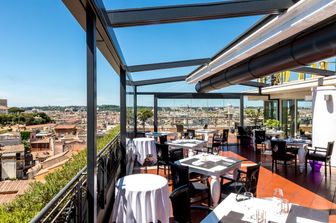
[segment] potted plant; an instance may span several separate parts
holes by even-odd
[[[275,129],[279,127],[280,125],[280,121],[275,119],[270,119],[266,120],[264,124],[265,124],[268,129]]]

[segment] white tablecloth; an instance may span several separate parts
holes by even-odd
[[[168,223],[171,215],[171,206],[169,196],[168,182],[165,178],[158,175],[148,174],[134,174],[123,177],[116,182],[116,197],[113,209],[112,218],[112,222],[135,222],[139,223],[156,222],[159,220],[163,223]]]
[[[155,141],[153,138],[134,138],[133,141],[135,145],[135,151],[138,156],[138,162],[142,165],[143,165],[146,158],[150,153],[153,157],[154,162],[158,161],[157,160],[157,154],[156,150]]]

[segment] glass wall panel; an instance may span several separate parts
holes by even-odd
[[[281,125],[282,129],[285,133],[285,136],[294,136],[295,134],[295,100],[282,100],[282,114]]]
[[[273,119],[279,119],[278,114],[278,100],[269,100],[264,102],[264,120]]]
[[[244,126],[250,126],[254,127],[256,126],[260,127],[263,125],[264,117],[264,104],[262,100],[258,100],[254,99],[255,100],[249,100],[248,97],[244,97]]]
[[[208,128],[219,129],[234,127],[240,123],[240,114],[239,99],[158,99],[158,131],[176,131],[176,124],[182,124],[185,129],[199,129],[208,124]]]
[[[310,138],[311,138],[312,130],[312,101],[297,100],[297,135],[300,136],[304,136]]]
[[[154,103],[154,96],[152,95],[138,95],[137,98],[137,130],[138,132],[153,131],[154,127],[154,107],[153,109]]]
[[[134,130],[134,87],[129,85],[126,85],[126,130],[129,138],[133,134]],[[126,82],[129,81],[128,75],[126,75]]]

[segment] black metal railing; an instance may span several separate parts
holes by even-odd
[[[31,222],[87,222],[87,211],[86,188],[87,177],[86,174],[86,166],[40,211]],[[106,198],[108,193],[112,199],[108,199],[108,206],[113,208],[114,196],[114,186],[111,187],[123,173],[123,165],[125,165],[123,152],[120,146],[120,137],[118,135],[108,143],[97,155],[97,214],[106,208],[107,200]]]

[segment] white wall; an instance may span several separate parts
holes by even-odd
[[[326,147],[329,141],[336,141],[336,86],[325,86],[313,88],[312,92],[313,96],[313,130],[312,128],[313,134],[313,147],[315,146]],[[335,144],[331,164],[336,167],[336,144]],[[331,95],[330,99],[327,102],[325,99],[325,95]]]
[[[1,160],[2,164],[1,166],[2,172],[1,176],[2,180],[11,179],[16,179],[16,158],[12,158],[14,159],[3,159]]]

